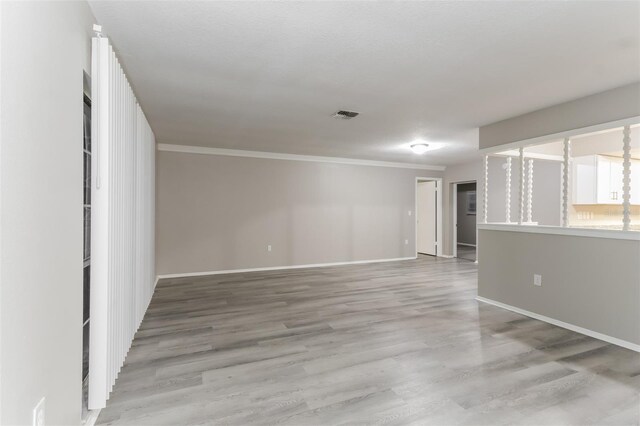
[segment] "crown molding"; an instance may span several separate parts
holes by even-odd
[[[419,170],[444,171],[446,166],[437,166],[420,164],[359,159],[291,154],[270,152],[240,150],[169,144],[157,144],[157,150],[162,151],[184,153],[239,157],[285,160],[316,162],[356,165],[395,168],[401,168]]]

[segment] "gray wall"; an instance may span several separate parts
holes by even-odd
[[[636,241],[488,230],[479,230],[479,295],[494,300],[631,342],[640,345],[640,243]],[[544,109],[480,128],[480,148],[496,147],[514,142],[627,118],[640,115],[640,83],[630,85]],[[549,225],[558,225],[560,218],[560,164],[536,161],[534,168],[534,221]],[[504,171],[498,168],[504,159],[491,158],[489,170],[489,221],[504,221]],[[534,272],[543,275],[543,287],[536,287],[532,284]],[[519,181],[517,164],[515,164],[513,185],[517,188]],[[517,220],[517,205],[512,205],[512,220]],[[545,206],[550,207],[548,212],[540,211]],[[517,200],[518,191],[511,194]]]
[[[572,130],[631,117],[640,116],[640,83],[632,84],[532,112],[481,127],[479,131],[479,145],[480,149],[503,145],[509,143]]]
[[[478,295],[487,298],[640,345],[640,245],[639,241],[487,230],[480,229],[479,234],[479,266]],[[542,287],[533,286],[533,274],[542,274]]]
[[[473,215],[467,214],[467,194],[470,192],[476,192],[476,183],[458,184],[457,201],[457,239],[458,243],[462,243],[476,245],[476,221],[477,215]],[[477,206],[477,212],[481,214],[480,206]]]
[[[81,412],[82,310],[82,195],[83,161],[82,155],[83,73],[90,65],[90,34],[93,17],[86,2],[2,2],[0,61],[1,65],[0,178],[0,228],[2,232],[2,250],[0,254],[0,329],[2,344],[0,355],[0,424],[31,424],[33,408],[42,397],[46,397],[45,424],[79,424]]]
[[[561,174],[562,166],[561,162],[534,159],[533,186],[532,219],[540,225],[561,226]],[[506,157],[489,157],[489,191],[488,198],[489,202],[488,217],[488,222],[506,222],[506,173],[502,166],[506,163]],[[511,222],[517,223],[519,218],[520,166],[518,158],[512,158],[511,209]]]
[[[443,173],[434,171],[311,162],[178,153],[159,151],[157,159],[157,274],[183,273],[407,257],[415,256],[415,177],[440,177]],[[272,252],[267,252],[267,245],[272,245]]]
[[[534,160],[533,171],[534,169],[533,188],[532,211],[532,219],[540,225],[557,226],[561,226],[562,201],[561,203],[562,191],[562,165],[560,162],[540,160]]]

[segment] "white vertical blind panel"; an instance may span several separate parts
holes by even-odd
[[[91,409],[104,407],[151,298],[155,282],[154,231],[155,201],[155,138],[118,60],[107,38],[94,38],[92,58],[92,83],[93,105],[92,114],[94,153],[92,196],[96,202],[92,209],[91,331],[90,344],[89,405]]]
[[[137,210],[136,239],[136,257],[139,261],[136,273],[137,281],[145,284],[138,287],[136,295],[137,304],[135,321],[138,326],[142,320],[153,292],[155,281],[155,164],[155,137],[139,105],[136,110],[137,114],[137,167],[136,206]]]

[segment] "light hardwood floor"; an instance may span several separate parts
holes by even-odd
[[[422,257],[417,260],[364,265],[235,274],[166,280],[160,282],[107,405],[98,418],[98,424],[203,424],[238,425],[267,424],[314,425],[356,424],[479,425],[524,424],[535,425],[640,424],[640,354],[476,301],[476,265],[468,261]]]

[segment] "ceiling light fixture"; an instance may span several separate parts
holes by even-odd
[[[410,146],[410,147],[414,153],[420,155],[425,153],[428,149],[429,144],[423,143],[415,143]]]

